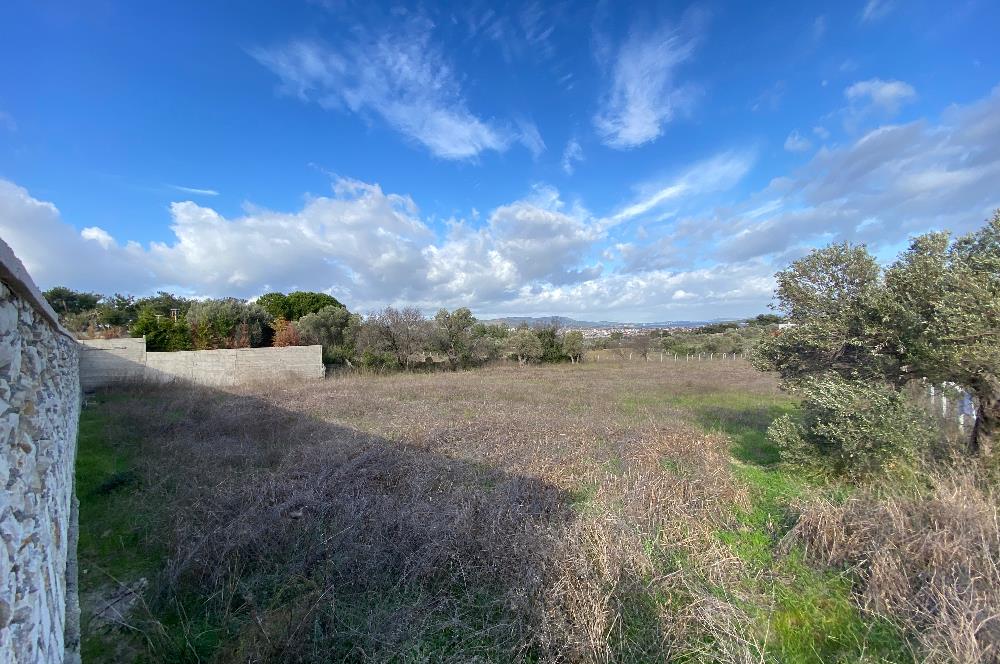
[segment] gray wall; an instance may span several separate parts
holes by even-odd
[[[0,662],[57,662],[78,659],[78,603],[75,593],[76,513],[73,487],[80,400],[78,368],[78,344],[59,325],[56,316],[7,245],[0,240],[0,488]]]
[[[271,348],[252,348],[167,352],[146,352],[144,338],[105,340],[85,340],[80,362],[81,381],[85,390],[122,380],[135,379],[159,381],[183,380],[211,386],[224,387],[289,380],[309,380],[322,379],[325,375],[325,368],[322,362],[322,347],[318,345]]]

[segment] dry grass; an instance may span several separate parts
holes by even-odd
[[[774,554],[773,546],[784,534],[782,488],[790,479],[731,460],[734,442],[740,458],[766,459],[761,432],[783,401],[774,379],[740,363],[604,363],[547,367],[499,367],[469,372],[336,377],[319,384],[225,392],[178,386],[131,386],[100,395],[103,435],[129,462],[137,485],[116,504],[136,514],[116,556],[136,548],[156,554],[144,607],[127,625],[144,654],[155,661],[285,662],[330,661],[716,661],[721,662],[880,661],[839,579],[796,567]],[[805,525],[795,537],[809,541]]]
[[[788,542],[803,544],[811,557],[830,565],[851,567],[857,570],[859,602],[870,612],[891,617],[919,640],[924,662],[1000,662],[1000,518],[995,487],[983,481],[976,465],[967,463],[961,468],[932,468],[922,475],[929,486],[890,492],[869,490],[840,504],[818,498],[804,504],[797,525],[788,535]]]

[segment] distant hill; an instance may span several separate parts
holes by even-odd
[[[731,319],[718,319],[698,321],[687,320],[639,323],[608,321],[584,321],[561,316],[532,317],[528,316],[514,316],[483,320],[484,323],[496,324],[501,323],[511,327],[517,327],[523,325],[530,327],[537,327],[555,324],[564,329],[583,328],[607,328],[624,327],[647,328],[661,328],[674,327],[691,328],[703,326],[709,323],[726,322]]]

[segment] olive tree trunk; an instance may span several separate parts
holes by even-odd
[[[1000,377],[988,374],[978,381],[975,387],[977,405],[976,420],[973,432],[972,445],[972,451],[982,457],[990,456],[995,448],[995,444],[1000,438]]]

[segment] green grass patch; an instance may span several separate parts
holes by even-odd
[[[76,468],[76,490],[80,505],[79,512],[80,532],[78,553],[82,572],[81,586],[84,590],[116,579],[125,581],[155,570],[162,556],[145,548],[145,535],[149,527],[144,508],[135,499],[140,481],[126,450],[112,446],[104,432],[109,421],[98,403],[82,409],[80,422]]]
[[[777,449],[767,438],[767,429],[773,419],[795,411],[795,401],[786,395],[758,395],[742,392],[711,392],[713,393],[677,395],[667,400],[670,405],[688,413],[696,424],[709,431],[725,433],[733,440],[733,455],[742,462],[766,466],[774,465],[781,459]]]

